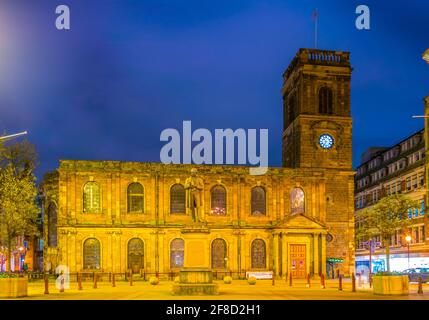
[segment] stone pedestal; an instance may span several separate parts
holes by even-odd
[[[207,268],[195,268],[190,267],[184,268],[180,271],[179,279],[179,283],[173,284],[173,294],[178,295],[214,295],[218,294],[218,285],[213,282],[213,274],[211,270]]]
[[[173,285],[173,294],[178,295],[213,295],[218,294],[218,285],[213,282],[213,274],[209,267],[210,262],[206,240],[207,234],[211,232],[204,223],[194,223],[184,227],[181,231],[183,234],[187,234],[187,238],[185,242],[185,253],[184,268],[180,271],[179,278],[179,282]]]

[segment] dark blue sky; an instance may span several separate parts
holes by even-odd
[[[180,128],[183,120],[192,120],[193,128],[269,128],[270,165],[281,166],[282,101],[280,93],[282,74],[299,47],[313,47],[314,25],[310,15],[315,7],[319,9],[319,48],[351,51],[351,59],[354,70],[352,81],[352,98],[354,165],[358,164],[360,155],[368,146],[392,144],[423,127],[423,121],[410,118],[415,114],[421,114],[423,109],[422,98],[429,93],[429,67],[421,58],[421,54],[429,45],[429,2],[420,0],[398,1],[271,1],[195,0],[177,1],[39,0],[0,0],[0,130],[10,133],[25,130],[29,131],[29,140],[36,144],[40,157],[39,175],[58,166],[58,159],[103,159],[159,162],[160,133],[165,127]],[[71,10],[71,31],[58,31],[55,27],[55,7],[60,4],[68,4]],[[355,28],[355,7],[364,3],[371,8],[371,31],[360,31]]]

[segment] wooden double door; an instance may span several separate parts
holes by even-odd
[[[289,256],[290,266],[290,272],[292,276],[292,278],[305,278],[306,276],[306,245],[304,244],[290,244],[290,248],[289,246],[290,252]]]

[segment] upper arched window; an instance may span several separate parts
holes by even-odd
[[[261,215],[265,215],[266,213],[266,196],[264,188],[260,187],[261,186],[257,186],[251,189],[251,214],[256,216]]]
[[[226,191],[224,187],[220,185],[219,185],[212,187],[211,194],[211,214],[214,215],[226,215]]]
[[[184,240],[179,238],[175,238],[177,239],[172,240],[170,244],[170,267],[171,269],[183,267],[184,263]]]
[[[96,213],[101,212],[101,195],[100,188],[99,184],[93,181],[90,181],[85,184],[83,192],[83,211],[86,212]]]
[[[128,212],[143,212],[144,210],[144,189],[142,185],[140,183],[134,182],[129,185],[127,190],[128,204]]]
[[[252,242],[251,247],[251,268],[256,269],[262,269],[266,268],[266,245],[263,239],[256,239]]]
[[[291,214],[295,214],[304,213],[305,211],[305,200],[304,191],[300,188],[293,188],[291,192],[290,198],[291,204]]]
[[[52,247],[56,247],[57,245],[57,208],[55,204],[56,203],[51,202],[48,207],[48,246]]]
[[[332,114],[333,112],[333,94],[331,89],[327,87],[321,87],[319,91],[319,113],[322,114]]]
[[[83,268],[86,269],[100,269],[101,265],[100,264],[101,259],[100,258],[100,241],[95,238],[90,238],[86,239],[83,245]]]
[[[171,187],[170,192],[170,213],[173,214],[185,214],[185,190],[182,184],[175,184]]]

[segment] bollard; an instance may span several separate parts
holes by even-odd
[[[306,279],[306,287],[309,288],[310,288],[311,284],[310,286],[310,273],[308,273]]]
[[[324,289],[325,289],[325,277],[323,273],[321,275],[321,288]]]
[[[115,280],[115,275],[116,274],[112,273],[112,287],[116,287]]]
[[[64,278],[62,274],[61,276],[60,284],[60,288],[59,292],[61,293],[64,292]]]
[[[97,276],[94,272],[93,277],[93,282],[94,280],[93,284],[93,288],[96,289],[97,289]]]
[[[292,274],[290,274],[289,277],[289,286],[292,287]]]
[[[129,275],[129,282],[130,286],[133,286],[133,277],[132,270],[130,270]]]
[[[78,290],[82,290],[83,289],[82,286],[82,275],[79,271],[78,276]]]
[[[275,284],[275,276],[273,271],[272,276],[272,286],[276,285]]]
[[[342,291],[342,277],[343,276],[339,275],[339,289],[338,287],[339,291]]]
[[[419,277],[418,280],[418,294],[423,294],[423,284],[422,277]]]
[[[45,289],[44,294],[49,294],[49,286],[48,277],[46,274],[44,278]]]
[[[356,280],[355,275],[356,274],[352,273],[352,292],[356,292]]]

